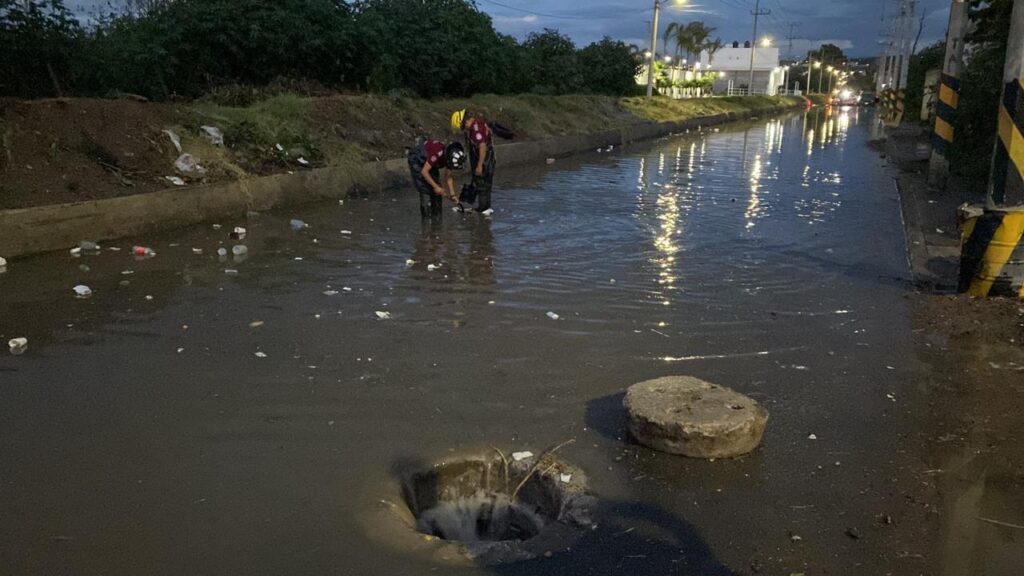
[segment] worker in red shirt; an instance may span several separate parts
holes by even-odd
[[[456,204],[460,203],[455,191],[453,172],[463,169],[467,157],[464,147],[459,143],[455,142],[447,145],[439,140],[428,139],[419,141],[408,153],[408,162],[413,183],[419,193],[421,214],[424,217],[439,217],[442,212],[444,196],[448,197]],[[441,183],[442,176],[448,190],[447,195]]]
[[[491,208],[491,197],[496,160],[494,150],[492,130],[485,120],[477,116],[469,115],[464,109],[456,112],[452,115],[452,127],[455,132],[462,131],[468,147],[472,174],[472,184],[477,195],[477,211],[489,216],[494,212]]]

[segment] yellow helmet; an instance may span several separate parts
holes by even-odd
[[[461,131],[464,119],[466,114],[466,110],[462,109],[454,112],[451,117],[451,127],[453,132],[457,132]]]

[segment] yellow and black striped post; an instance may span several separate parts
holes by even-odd
[[[960,79],[943,73],[939,89],[934,132],[932,140],[933,151],[945,159],[954,140],[954,127],[956,120],[956,114],[959,102],[960,84]]]
[[[959,290],[974,296],[1008,295],[1024,299],[1024,165],[1024,86],[1020,83],[1024,68],[1024,0],[1015,0],[1012,14],[1004,76],[1004,87],[999,109],[998,131],[993,158],[988,197],[984,207],[968,215],[964,223]]]
[[[1004,86],[1003,95],[1000,105],[997,136],[993,160],[992,175],[990,187],[990,198],[993,204],[1002,206],[1024,204],[1024,89],[1019,78],[1014,78]]]
[[[949,152],[954,142],[956,117],[961,87],[960,78],[963,63],[964,41],[969,24],[967,0],[951,0],[951,6],[943,68],[939,89],[934,130],[932,138],[932,150],[929,169],[929,184],[945,190],[949,175]]]
[[[1021,241],[1024,236],[1024,209],[1000,209],[973,207],[968,209],[963,219],[962,248],[959,284],[959,291],[975,297],[1000,296],[1024,298],[1024,245]]]

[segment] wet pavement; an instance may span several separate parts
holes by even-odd
[[[405,191],[265,214],[149,238],[106,243],[98,256],[47,255],[13,262],[0,281],[0,338],[29,337],[24,356],[0,355],[0,563],[11,574],[787,574],[914,574],[943,573],[941,505],[907,502],[927,459],[912,450],[926,414],[909,415],[905,396],[921,396],[920,380],[950,367],[921,360],[907,295],[910,285],[897,192],[879,157],[865,145],[873,122],[865,111],[813,111],[556,161],[552,166],[500,175],[493,220],[447,212],[441,225],[422,225],[413,193]],[[493,446],[537,451],[576,438],[561,454],[585,470],[602,504],[598,528],[547,558],[500,567],[446,566],[391,541],[372,526],[382,500],[399,501],[393,471],[404,465]],[[623,390],[635,382],[669,374],[690,374],[756,397],[771,413],[762,448],[744,459],[708,462],[661,455],[628,442],[620,407]],[[227,233],[238,224],[247,227],[247,260],[218,262],[216,248],[234,246]],[[138,261],[129,253],[134,242],[154,248],[157,257]],[[1018,552],[1022,533],[1006,527],[1004,551]],[[94,296],[76,300],[72,286],[90,285]],[[1022,512],[1011,506],[999,518],[1020,524]],[[290,219],[303,219],[310,228],[294,232]]]

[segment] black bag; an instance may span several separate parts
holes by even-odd
[[[478,194],[476,188],[473,184],[465,184],[462,188],[459,199],[460,203],[473,204],[476,200]]]
[[[515,137],[515,133],[509,128],[501,124],[495,122],[491,122],[489,126],[494,134],[505,140],[513,140]]]

